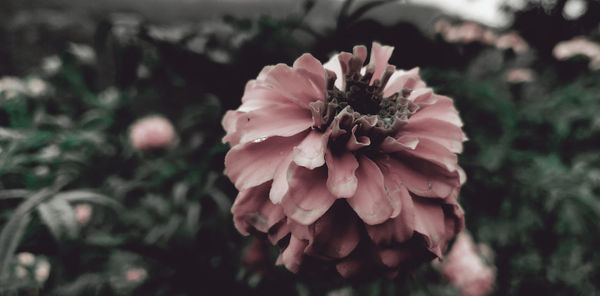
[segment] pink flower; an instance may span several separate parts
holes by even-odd
[[[447,41],[452,42],[456,42],[469,43],[481,40],[484,33],[484,29],[479,25],[475,23],[470,22],[466,22],[451,28],[445,32],[445,37]]]
[[[534,79],[534,73],[531,69],[525,68],[517,68],[511,70],[507,72],[506,77],[506,81],[510,83],[523,83],[532,82]]]
[[[159,116],[150,116],[152,117],[147,117],[138,121],[131,127],[130,138],[133,147],[139,150],[144,150],[156,148],[163,148],[172,144],[174,140],[175,136],[174,130],[172,125],[166,118]]]
[[[125,275],[126,280],[130,282],[140,282],[144,280],[146,278],[147,274],[146,270],[143,268],[131,268],[126,270]]]
[[[496,47],[500,49],[512,49],[516,53],[521,53],[527,51],[529,47],[525,40],[516,32],[510,32],[500,35],[496,40]]]
[[[74,207],[74,209],[75,215],[77,220],[80,225],[84,225],[88,223],[92,215],[92,210],[93,212],[92,206],[89,204],[79,204]]]
[[[472,239],[470,235],[465,232],[458,234],[457,239],[448,255],[441,265],[441,271],[451,284],[458,288],[463,296],[479,296],[484,295],[492,290],[495,279],[495,270],[491,267],[486,265],[478,254]],[[484,249],[490,249],[483,245]]]
[[[586,38],[581,36],[570,40],[560,42],[555,46],[553,50],[553,54],[556,58],[560,60],[564,60],[568,59],[577,55],[582,55],[588,57],[590,60],[589,65],[588,65],[590,69],[595,70],[600,69],[600,44],[589,40]]]
[[[265,67],[256,78],[247,83],[240,108],[225,113],[223,125],[227,133],[223,140],[232,146],[225,159],[225,172],[240,192],[232,208],[236,228],[243,234],[267,235],[271,242],[281,247],[278,261],[294,272],[317,265],[323,273],[330,271],[346,277],[362,274],[382,274],[391,277],[420,263],[441,256],[449,240],[464,227],[463,212],[457,201],[459,191],[466,178],[462,169],[458,166],[456,153],[460,153],[465,136],[461,129],[462,124],[451,98],[434,94],[419,77],[417,69],[402,71],[387,63],[394,48],[373,43],[369,65],[362,67],[368,54],[365,46],[356,46],[352,53],[343,52],[333,57],[324,65],[309,54],[304,54],[290,67],[283,64]]]

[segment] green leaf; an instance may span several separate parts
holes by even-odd
[[[11,189],[9,190],[0,190],[0,200],[3,199],[10,199],[25,198],[25,197],[30,195],[31,191],[30,190],[22,189]]]
[[[31,219],[31,211],[53,193],[57,191],[62,187],[68,183],[69,179],[59,178],[53,186],[42,189],[29,197],[22,203],[18,206],[0,233],[0,280],[8,277],[9,268],[12,257],[22,238],[26,228]]]
[[[75,239],[79,233],[79,226],[73,209],[66,200],[62,199],[52,198],[50,201],[40,204],[37,209],[40,216],[44,224],[46,224],[56,240],[59,241],[64,238],[71,239]]]

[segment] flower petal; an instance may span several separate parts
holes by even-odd
[[[348,205],[342,202],[337,202],[328,210],[326,214],[314,223],[314,235],[313,239],[309,244],[307,248],[307,253],[311,255],[326,259],[337,259],[346,257],[356,248],[360,240],[359,224],[358,219]]]
[[[327,142],[329,138],[330,130],[324,133],[317,130],[313,129],[299,145],[293,148],[293,160],[297,165],[312,169],[322,166],[325,162],[325,154]]]
[[[419,68],[414,68],[408,71],[398,70],[392,74],[384,90],[384,96],[387,97],[395,93],[400,92],[405,88],[413,90],[425,87],[425,83],[420,79],[418,72],[419,72]]]
[[[450,173],[456,173],[459,168],[457,162],[457,156],[442,145],[437,142],[431,140],[424,137],[420,137],[419,143],[415,149],[411,150],[405,150],[398,154],[404,154],[423,159],[427,160],[441,167],[446,169]]]
[[[389,218],[393,211],[388,198],[388,194],[384,186],[384,178],[382,173],[378,166],[371,160],[367,157],[361,156],[359,160],[359,166],[356,172],[358,183],[355,195],[347,200],[350,205],[362,220],[367,224],[373,225],[381,223]]]
[[[357,189],[358,181],[355,175],[355,172],[358,167],[358,162],[353,154],[349,152],[342,152],[341,155],[334,155],[331,150],[328,149],[325,156],[328,170],[327,182],[326,183],[328,189],[335,197],[348,198],[354,195]]]
[[[458,111],[454,107],[453,100],[447,97],[443,96],[436,95],[436,103],[420,108],[415,114],[411,116],[409,122],[417,122],[421,120],[433,118],[443,121],[448,122],[456,126],[461,127],[463,126],[463,123],[459,116]]]
[[[284,64],[279,64],[275,66],[260,80],[261,76],[256,80],[262,81],[271,87],[292,102],[305,109],[310,110],[309,103],[319,100],[325,100],[325,88],[319,87],[326,84],[325,78],[323,76],[323,81],[319,81],[321,78],[313,73],[303,69],[293,69]]]
[[[279,136],[286,137],[294,135],[308,129],[312,126],[312,119],[309,111],[303,110],[292,104],[286,105],[277,104],[245,113],[238,118],[236,125],[236,132],[241,134],[240,139],[241,144],[274,136]]]
[[[391,204],[400,203],[400,207],[401,211],[395,217],[392,213],[392,219],[388,220],[383,223],[375,225],[365,225],[367,232],[371,239],[376,245],[389,246],[399,243],[402,243],[412,238],[414,230],[414,222],[415,216],[412,198],[405,187],[400,184],[396,186],[389,184],[397,181],[389,178],[385,172],[383,172],[386,180],[386,186],[390,192],[390,199],[396,201]]]
[[[417,197],[413,199],[415,214],[415,231],[421,234],[425,237],[426,246],[432,253],[439,257],[442,257],[442,252],[445,247],[446,241],[445,242],[446,237],[445,230],[446,230],[444,213],[442,208],[437,202]]]
[[[290,153],[286,158],[282,160],[275,170],[273,178],[273,182],[270,190],[269,197],[271,201],[275,204],[279,204],[286,193],[287,193],[289,186],[287,178],[287,174],[290,164],[292,163],[293,153]]]
[[[388,268],[396,268],[413,256],[412,251],[408,248],[386,248],[378,251],[379,258],[384,265]]]
[[[407,150],[414,150],[417,146],[420,140],[415,136],[401,136],[397,139],[390,136],[387,136],[380,145],[380,149],[384,152],[389,153],[397,152]]]
[[[358,126],[359,125],[355,125],[353,128],[347,143],[346,142],[346,147],[348,151],[354,151],[370,145],[371,143],[370,138],[365,136],[359,136],[357,139],[356,134],[356,133]]]
[[[244,112],[228,110],[225,114],[222,121],[222,125],[225,131],[226,131],[226,135],[223,137],[222,142],[225,143],[229,142],[232,147],[238,144],[240,139],[241,134],[237,133],[237,129],[236,125],[237,121],[240,117],[244,115]]]
[[[292,164],[288,172],[288,179],[289,187],[288,192],[283,198],[281,204],[287,216],[291,219],[301,224],[306,225],[312,224],[328,210],[337,198],[329,192],[324,181],[327,176],[327,170],[323,167],[312,170]]]
[[[305,249],[308,243],[306,241],[298,239],[291,235],[290,241],[287,247],[282,250],[280,257],[278,261],[284,264],[287,269],[295,273],[299,271],[302,261],[304,253],[304,249]]]
[[[305,53],[299,58],[294,62],[293,67],[295,69],[300,69],[305,70],[314,75],[314,77],[311,77],[310,81],[315,84],[317,90],[325,91],[327,86],[326,83],[326,72],[323,66],[320,61],[312,56],[311,54]]]
[[[374,70],[374,73],[369,84],[373,84],[376,79],[380,79],[388,64],[388,62],[392,54],[394,47],[388,46],[383,46],[376,42],[372,42],[371,54],[368,67]]]
[[[461,153],[463,149],[462,142],[466,140],[466,137],[460,127],[445,121],[440,120],[433,118],[422,118],[424,119],[414,121],[410,120],[402,129],[400,133],[403,136],[415,137],[428,139],[438,143],[453,153]]]
[[[353,257],[349,258],[345,258],[340,262],[336,264],[336,269],[337,271],[342,277],[347,278],[351,277],[359,273],[361,268],[361,262],[359,258],[357,257]]]
[[[268,193],[271,182],[267,182],[258,186],[250,188],[239,193],[232,207],[231,211],[234,216],[234,224],[240,233],[247,235],[255,229],[266,234],[271,227],[277,223],[285,217],[282,208],[270,202],[268,198]]]
[[[335,85],[338,89],[343,90],[344,90],[344,81],[343,77],[342,68],[339,61],[339,54],[336,54],[331,57],[328,62],[324,64],[324,68],[334,72],[335,73],[337,78],[336,77]]]
[[[305,137],[306,133],[302,133],[291,137],[272,137],[260,142],[250,142],[235,146],[228,152],[225,158],[225,173],[235,185],[238,190],[242,191],[273,179],[275,173],[278,166],[292,153],[292,149]]]
[[[296,105],[288,99],[278,90],[263,81],[257,80],[251,80],[246,84],[243,96],[242,97],[242,103],[238,110],[238,111],[247,112],[277,104],[288,105]]]
[[[444,198],[449,196],[454,192],[456,188],[460,186],[457,174],[450,174],[444,169],[426,160],[420,159],[413,157],[399,157],[395,155],[380,162],[380,166],[386,166],[390,178],[397,178],[410,191],[420,196],[427,197]]]

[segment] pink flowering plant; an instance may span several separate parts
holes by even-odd
[[[277,261],[293,272],[316,267],[346,278],[377,273],[391,278],[426,261],[442,257],[448,243],[464,226],[463,211],[456,200],[467,176],[457,163],[457,153],[462,152],[462,143],[467,139],[461,128],[462,122],[450,98],[436,94],[421,80],[417,69],[403,71],[388,63],[394,48],[373,43],[368,65],[364,66],[367,56],[367,47],[355,46],[352,53],[343,52],[334,56],[324,65],[310,54],[304,54],[294,62],[292,67],[282,64],[264,67],[256,79],[247,83],[240,108],[225,113],[222,123],[227,135],[222,139],[232,146],[225,159],[225,173],[239,191],[232,208],[236,228],[244,235],[252,234],[267,238],[282,249]]]

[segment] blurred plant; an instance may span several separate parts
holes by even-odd
[[[450,284],[458,288],[463,296],[478,296],[487,295],[493,289],[495,278],[495,269],[487,265],[481,256],[479,251],[472,238],[467,232],[462,232],[458,236],[447,257],[439,266],[441,272]],[[487,247],[483,244],[482,248]]]

